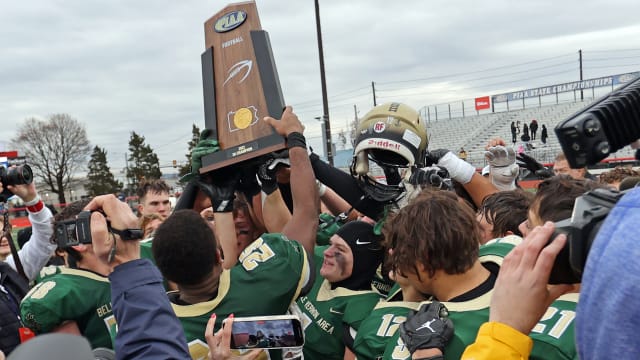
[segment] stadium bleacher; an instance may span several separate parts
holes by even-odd
[[[462,146],[468,154],[467,161],[479,168],[486,165],[484,158],[484,148],[490,139],[497,136],[501,137],[510,144],[511,138],[510,126],[512,121],[520,121],[520,128],[524,123],[529,124],[532,119],[536,119],[540,127],[537,133],[537,139],[531,142],[535,148],[527,152],[540,161],[546,163],[553,162],[556,154],[560,152],[561,148],[553,130],[557,124],[569,116],[592,103],[594,99],[590,98],[583,101],[569,102],[496,113],[484,114],[426,122],[429,139],[429,149],[447,148],[456,153]],[[633,151],[625,148],[609,157],[633,157]],[[540,140],[542,124],[547,126],[549,137],[545,146]],[[519,138],[516,147],[522,143]]]

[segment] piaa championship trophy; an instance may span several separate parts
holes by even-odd
[[[242,168],[248,166],[262,156],[286,148],[285,139],[276,133],[271,126],[262,120],[266,115],[279,119],[283,113],[284,102],[267,32],[261,29],[255,2],[251,1],[229,5],[205,22],[205,34],[206,50],[202,55],[202,68],[205,117],[205,126],[213,131],[212,137],[218,140],[220,151],[204,156],[200,173],[205,173],[230,166]]]

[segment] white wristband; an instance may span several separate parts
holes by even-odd
[[[322,197],[326,192],[327,187],[323,183],[318,180],[316,180],[316,183],[318,191],[319,196]]]
[[[438,166],[446,168],[449,173],[451,178],[464,185],[470,182],[475,172],[475,168],[467,162],[459,158],[451,152],[447,152],[437,163]]]
[[[36,205],[41,199],[39,195],[37,194],[36,193],[36,197],[30,201],[28,202],[24,202],[24,205],[27,206],[27,207]]]

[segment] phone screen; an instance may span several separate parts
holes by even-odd
[[[263,348],[268,349],[294,347],[299,347],[304,345],[304,339],[301,324],[297,318],[288,316],[276,316],[272,317],[267,316],[263,317],[239,318],[234,319],[231,342],[231,348],[238,349],[242,349]]]

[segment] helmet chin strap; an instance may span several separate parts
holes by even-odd
[[[358,177],[359,183],[366,196],[380,203],[389,204],[395,203],[401,199],[405,194],[405,188],[402,182],[397,185],[388,185],[379,183],[369,176],[366,175]]]

